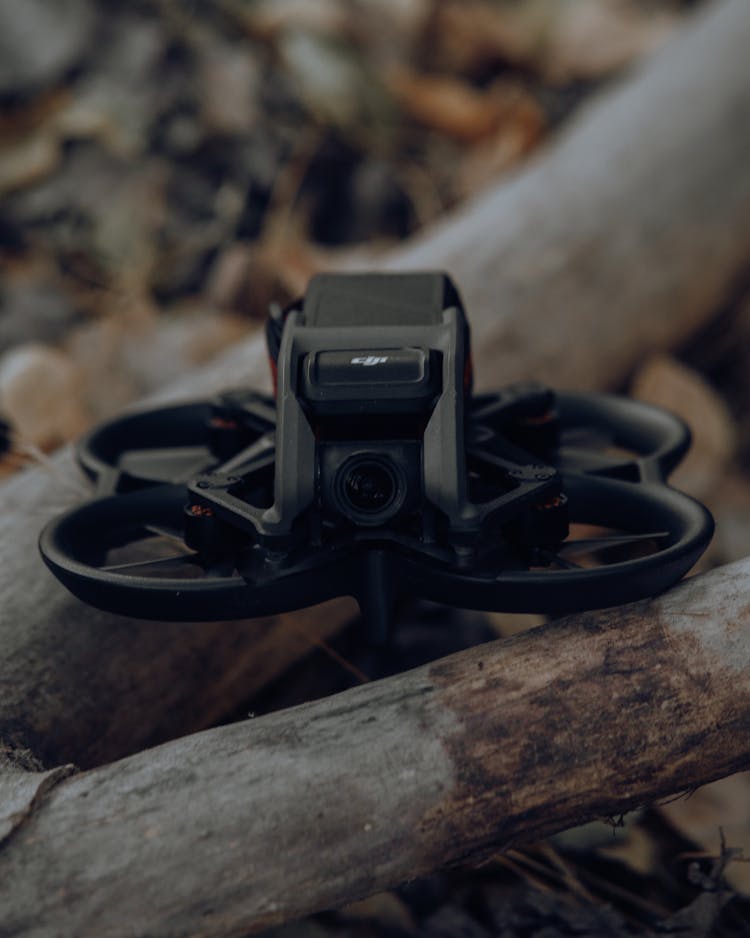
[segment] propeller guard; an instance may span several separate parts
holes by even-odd
[[[711,516],[701,504],[669,486],[665,480],[690,447],[685,423],[663,410],[609,394],[555,392],[539,384],[513,385],[493,394],[472,396],[468,327],[457,291],[447,275],[428,273],[321,275],[312,280],[304,301],[271,318],[267,330],[276,400],[249,389],[234,390],[210,399],[133,412],[97,427],[77,445],[78,462],[96,486],[96,497],[55,519],[41,534],[40,549],[49,568],[79,599],[111,612],[156,620],[218,620],[270,615],[350,594],[359,600],[373,641],[385,641],[397,602],[408,595],[473,609],[557,613],[610,606],[656,594],[683,577],[704,550],[714,530]]]

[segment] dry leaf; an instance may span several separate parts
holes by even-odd
[[[336,126],[350,132],[366,132],[390,119],[391,101],[374,70],[353,45],[335,38],[295,29],[284,33],[278,41],[279,55],[301,98],[319,122]]]
[[[500,638],[509,638],[519,634],[544,625],[548,621],[545,616],[532,613],[521,613],[487,612],[485,616],[489,625]]]
[[[340,0],[316,0],[315,4],[306,0],[257,0],[249,5],[234,1],[233,7],[235,13],[253,34],[268,40],[275,40],[287,29],[297,29],[326,35],[338,35],[347,29],[350,19],[350,12]]]
[[[528,66],[535,61],[550,18],[550,10],[536,2],[509,5],[483,0],[445,0],[437,7],[432,24],[432,61],[443,68],[465,74],[472,74],[500,61],[512,64]]]
[[[741,849],[745,858],[750,858],[750,773],[744,771],[702,787],[688,797],[677,799],[659,807],[659,811],[681,834],[714,857],[720,857],[722,830],[728,850]],[[735,890],[750,896],[750,863],[729,861],[725,875],[726,879]]]
[[[206,48],[200,58],[197,91],[203,121],[209,131],[221,134],[241,134],[251,132],[255,126],[259,116],[258,96],[261,90],[261,73],[260,64],[247,47],[217,43]]]
[[[512,121],[514,113],[521,114],[521,93],[515,88],[511,89],[503,85],[496,85],[485,91],[479,90],[463,80],[446,76],[427,74],[418,74],[405,69],[393,69],[386,79],[391,90],[404,109],[415,119],[424,125],[444,135],[463,142],[474,142],[495,136],[500,128]]]
[[[499,125],[493,135],[470,149],[462,161],[458,174],[457,192],[459,196],[467,198],[489,185],[502,173],[515,165],[539,145],[543,137],[546,125],[544,112],[534,97],[517,84],[505,83],[496,83],[493,92],[500,117]]]
[[[83,377],[80,369],[72,359],[61,351],[45,345],[32,343],[15,348],[0,359],[0,409],[8,417],[23,441],[47,451],[80,435],[88,424],[89,420],[83,398]]]
[[[55,133],[44,127],[28,135],[9,144],[5,144],[0,151],[0,196],[31,186],[50,174],[56,167],[60,158],[60,143]]]
[[[523,3],[446,0],[436,14],[433,27],[437,59],[442,66],[470,74],[500,61],[532,69],[549,82],[565,84],[575,81],[601,78],[628,65],[640,56],[656,51],[680,21],[679,13],[651,9],[633,0],[527,0]]]
[[[361,922],[371,922],[385,930],[389,933],[393,932],[410,934],[416,932],[416,924],[412,910],[399,896],[391,892],[382,892],[349,904],[340,909],[339,914],[344,921]]]
[[[124,315],[104,319],[77,330],[68,340],[68,347],[82,377],[85,398],[96,419],[107,417],[137,397],[152,393],[178,379],[238,342],[247,335],[249,327],[245,319],[225,313],[209,313],[204,306],[152,316],[144,315],[139,322]]]

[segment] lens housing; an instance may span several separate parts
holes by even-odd
[[[337,509],[346,517],[359,524],[372,525],[381,524],[395,516],[403,505],[406,496],[407,484],[404,472],[393,460],[375,453],[365,452],[350,456],[337,470],[333,487],[333,494]]]

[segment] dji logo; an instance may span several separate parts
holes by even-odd
[[[368,355],[366,356],[358,356],[351,359],[351,364],[357,364],[365,366],[373,366],[385,363],[388,359],[388,356],[382,356]]]

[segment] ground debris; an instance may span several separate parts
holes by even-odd
[[[414,233],[533,155],[592,91],[658,47],[680,22],[683,4],[666,0],[528,0],[524,3],[446,0],[224,1],[218,4],[89,0],[0,0],[0,453],[0,476],[24,463],[18,447],[53,448],[146,392],[150,394],[256,329],[271,302],[285,303],[303,290],[308,277],[354,245],[380,246]],[[621,853],[603,848],[531,847],[477,870],[454,871],[269,933],[279,937],[502,936],[748,935],[748,865],[733,854],[720,882],[710,877],[721,826],[729,848],[748,848],[747,779],[739,775],[637,819],[630,830],[611,833]],[[633,382],[636,395],[699,416],[692,477],[683,483],[711,502],[725,522],[719,544],[725,561],[750,550],[750,381],[750,307],[745,300],[696,346],[645,364]],[[436,637],[434,611],[422,610],[399,652],[410,664],[540,623],[512,617],[445,619]],[[327,694],[319,657],[307,687]],[[359,660],[358,671],[375,677],[382,662]],[[736,786],[738,796],[721,799],[722,784]],[[700,812],[717,795],[723,808]]]

